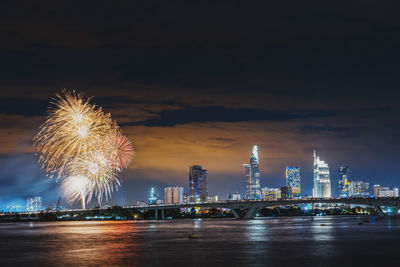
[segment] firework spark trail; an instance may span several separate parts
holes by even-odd
[[[80,175],[76,176],[69,176],[62,181],[61,185],[61,189],[63,193],[64,197],[68,203],[72,203],[76,201],[77,200],[81,200],[82,210],[83,208],[84,210],[86,201],[90,201],[91,197],[92,183],[88,178]]]
[[[109,160],[107,158],[102,150],[97,150],[95,151],[91,151],[87,153],[84,153],[75,160],[74,163],[69,166],[69,175],[73,176],[80,175],[87,177],[92,183],[91,193],[95,195],[98,199],[99,204],[102,200],[104,195],[107,201],[115,187],[116,190],[120,184],[116,176],[118,170],[114,168],[112,162]]]
[[[110,114],[105,114],[100,107],[89,103],[90,98],[85,98],[83,93],[79,93],[63,91],[64,96],[56,95],[53,104],[56,106],[49,110],[49,114],[46,121],[40,128],[39,132],[33,139],[35,148],[39,157],[39,161],[51,177],[55,176],[62,179],[61,188],[68,202],[73,202],[81,199],[83,209],[87,201],[88,204],[94,194],[100,204],[104,197],[108,200],[111,196],[112,191],[120,186],[117,175],[123,168],[127,168],[133,156],[133,148],[131,143],[121,132],[118,126],[111,118]]]
[[[54,104],[55,108],[50,109],[48,118],[40,128],[39,132],[33,139],[35,147],[39,155],[39,161],[46,170],[52,177],[55,174],[58,179],[65,174],[67,164],[73,162],[79,154],[93,150],[93,146],[101,140],[105,135],[117,130],[117,125],[112,120],[110,114],[104,114],[101,108],[88,103],[90,99],[85,98],[83,94],[73,92],[65,92],[65,98],[57,94]]]
[[[133,148],[131,143],[128,138],[123,135],[118,131],[115,133],[109,134],[105,139],[103,143],[103,147],[104,151],[107,151],[107,156],[108,158],[116,168],[120,170],[120,169],[127,168],[133,158]]]

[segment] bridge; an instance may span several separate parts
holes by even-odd
[[[393,210],[391,217],[397,215],[400,205],[400,197],[395,198],[311,198],[297,199],[275,200],[239,200],[229,201],[207,202],[176,204],[164,204],[140,206],[126,206],[123,208],[142,210],[154,210],[155,214],[154,218],[157,220],[159,218],[159,214],[161,211],[161,219],[164,219],[164,211],[170,209],[191,208],[195,207],[212,208],[223,208],[230,209],[235,218],[250,219],[254,218],[260,208],[279,206],[297,205],[304,204],[349,204],[364,205],[372,207],[375,209],[379,216],[385,216],[382,210],[383,206],[392,208]]]
[[[128,210],[147,210],[154,211],[154,219],[165,219],[164,212],[167,210],[198,207],[205,208],[223,208],[231,210],[231,211],[235,218],[246,219],[253,219],[256,215],[259,209],[268,207],[297,205],[306,204],[349,204],[370,206],[370,207],[374,208],[379,216],[385,216],[382,207],[391,207],[393,211],[390,215],[394,216],[398,215],[398,211],[400,208],[400,197],[394,198],[306,198],[298,199],[264,200],[232,200],[213,202],[183,203],[181,204],[163,204],[138,206],[132,205],[121,207]],[[82,213],[93,210],[103,210],[102,209],[95,209],[85,209],[55,210],[47,211],[47,213]],[[20,215],[38,214],[42,212],[23,212]]]

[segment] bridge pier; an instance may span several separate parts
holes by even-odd
[[[237,209],[231,208],[230,209],[232,213],[236,219],[240,219],[241,218],[237,211],[235,210]]]
[[[383,212],[381,207],[377,205],[372,206],[374,207],[376,211],[379,216],[380,217],[384,217],[385,215]]]
[[[280,212],[279,207],[275,207],[276,210],[278,214],[278,216],[280,216]]]
[[[247,212],[244,217],[246,219],[254,219],[254,218],[258,211],[258,207],[257,207],[253,205],[254,206],[251,206]]]
[[[158,220],[158,209],[155,209],[155,214],[154,219],[157,220]]]
[[[246,211],[248,212],[245,212],[245,208],[241,208],[237,207],[235,208],[231,206],[230,209],[233,215],[236,219],[254,219],[255,216],[259,208],[253,205]]]
[[[164,213],[165,209],[161,209],[161,219],[164,220],[165,218]]]
[[[374,207],[378,215],[381,217],[387,216],[383,211],[381,207],[377,205],[372,206]],[[398,216],[398,211],[400,207],[399,205],[396,205],[391,207],[393,210],[391,214],[388,216],[393,217]]]

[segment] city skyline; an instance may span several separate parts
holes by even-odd
[[[330,177],[330,173],[328,164],[321,160],[314,149],[313,154],[314,165],[313,170],[313,193],[315,186],[318,186],[319,180],[328,180],[328,184],[320,187],[329,187],[321,191],[328,191],[328,196],[326,192],[320,192],[312,197],[321,197],[325,198],[336,197],[344,198],[353,197],[368,197],[373,196],[377,197],[378,193],[375,192],[375,188],[380,187],[387,191],[392,190],[392,193],[382,193],[381,196],[398,196],[398,188],[383,187],[374,184],[372,192],[369,187],[369,182],[357,180],[353,180],[349,175],[349,166],[339,166],[338,173],[337,181],[332,182],[338,184],[337,191],[332,190],[332,183]],[[261,185],[262,176],[260,174],[258,167],[259,161],[258,146],[254,144],[251,155],[250,160],[255,167],[257,181],[258,187],[256,183],[252,184],[250,179],[252,171],[249,164],[242,164],[245,168],[245,177],[246,183],[245,188],[236,192],[230,192],[226,197],[216,194],[223,200],[228,200],[235,194],[243,195],[245,199],[264,199],[264,190],[272,190],[271,193],[284,188],[291,191],[285,192],[285,197],[293,198],[310,197],[306,194],[301,194],[301,167],[286,167],[284,178],[286,184],[279,188],[274,188],[268,185]],[[207,170],[203,170],[201,166],[194,165],[189,167],[189,183],[187,196],[188,196],[187,202],[207,202],[205,197],[202,199],[193,197],[195,188],[192,177],[198,175],[203,176],[202,172],[205,171],[205,179],[207,179],[208,172]],[[170,190],[173,188],[181,188],[183,197],[183,187],[179,186],[172,187],[168,186],[163,189]],[[256,188],[260,188],[260,198],[255,197]],[[167,199],[166,193],[163,198]],[[316,179],[318,180],[316,185]],[[252,190],[255,192],[250,192]]]
[[[395,186],[399,183],[398,168],[400,144],[399,108],[397,101],[400,93],[397,67],[400,57],[395,36],[398,18],[391,13],[394,8],[365,6],[361,9],[353,2],[340,7],[328,8],[317,5],[310,8],[300,3],[292,3],[292,9],[279,2],[271,4],[257,2],[249,9],[231,5],[227,13],[225,4],[216,2],[212,9],[176,5],[164,12],[145,6],[138,9],[132,4],[124,8],[118,7],[109,15],[107,5],[99,3],[99,10],[107,19],[90,12],[82,16],[78,10],[93,10],[86,4],[80,9],[56,3],[38,8],[31,4],[25,8],[36,10],[22,15],[12,3],[2,17],[4,22],[0,27],[6,36],[1,44],[2,64],[0,83],[0,202],[6,204],[16,199],[26,202],[26,198],[41,195],[44,203],[57,202],[59,196],[56,181],[47,179],[34,154],[31,141],[46,116],[50,100],[64,88],[83,91],[116,120],[135,147],[135,158],[121,178],[122,188],[110,199],[109,204],[128,203],[147,198],[148,186],[186,185],[188,166],[199,164],[209,169],[209,195],[224,195],[243,189],[243,164],[248,161],[249,148],[256,144],[264,151],[260,155],[261,183],[276,187],[281,186],[285,166],[302,166],[304,194],[312,194],[312,166],[309,156],[315,148],[331,168],[332,192],[337,193],[336,168],[346,164],[351,167],[352,176],[383,186]]]
[[[255,160],[254,164],[256,164],[259,179],[258,177],[260,192],[260,199],[261,197],[261,189],[268,188],[274,189],[274,187],[281,187],[288,183],[287,177],[288,169],[295,169],[300,172],[300,168],[304,167],[286,167],[283,177],[277,177],[278,182],[279,181],[278,185],[265,184],[262,173],[258,171],[259,158],[259,154],[258,145],[254,145],[252,149],[250,160]],[[345,165],[338,168],[338,175],[337,180],[333,179],[333,182],[330,178],[331,194],[333,198],[341,195],[340,187],[340,174],[346,175],[348,184],[347,190],[355,190],[349,187],[354,186],[360,182],[355,178],[350,178],[349,173],[349,166]],[[160,194],[164,189],[168,188],[173,184],[169,183],[166,183],[159,186],[152,186],[149,184],[146,190],[146,197],[150,189],[150,195],[156,194],[157,198],[154,201],[159,199],[163,201],[166,196]],[[16,210],[24,210],[24,206],[23,202],[34,197],[38,197],[35,195],[31,195],[24,199],[19,199],[16,203],[14,199]],[[315,148],[314,151],[314,157],[314,171],[315,169],[315,165],[321,164],[323,168],[328,166],[325,162],[320,160],[316,155]],[[211,188],[212,195],[217,195],[221,199],[228,199],[229,194],[235,193],[231,192],[225,195]],[[194,165],[189,167],[189,179],[190,177],[191,169],[201,168],[200,171],[205,171],[206,181],[205,181],[208,185],[208,171],[201,169],[202,166]],[[185,188],[185,193],[187,193],[190,200],[190,191],[191,193],[190,182],[188,187],[182,184],[177,184],[173,185],[173,188],[177,186],[181,188]],[[244,188],[240,188],[236,191],[246,198],[247,187],[244,183]],[[386,191],[393,187],[397,190],[397,184],[388,184],[387,187],[383,187]],[[138,201],[147,201],[147,198],[140,199],[138,198],[130,202],[126,202],[125,204],[132,204]],[[315,185],[315,172],[313,171],[312,177],[309,178],[313,180],[312,191]],[[310,188],[304,188],[302,185],[300,188],[301,192],[308,192]],[[354,193],[347,196],[366,196],[366,194],[356,194]],[[368,190],[368,195],[374,195],[374,191]],[[205,196],[203,200],[207,199],[209,189],[207,185],[207,196]],[[55,201],[47,201],[47,204],[55,204]],[[305,193],[306,194],[301,193],[300,196],[313,195]],[[248,164],[240,164],[243,166],[251,166]],[[381,193],[384,195],[391,195],[388,193]],[[336,189],[335,184],[339,184]],[[366,184],[370,184],[368,180]],[[199,197],[198,201],[201,202]],[[291,193],[293,197],[293,192],[291,192]],[[347,197],[346,195],[341,197]],[[118,204],[123,204],[121,203],[115,203]],[[57,206],[59,204],[57,201]],[[247,180],[248,178],[243,179]],[[96,204],[92,204],[92,206]],[[372,189],[372,183],[371,186]]]

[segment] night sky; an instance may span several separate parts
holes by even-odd
[[[245,182],[243,164],[248,162],[253,144],[260,147],[261,186],[278,187],[285,185],[284,170],[286,166],[300,166],[302,170],[302,194],[312,194],[312,160],[313,148],[331,167],[332,193],[337,196],[337,167],[342,164],[349,165],[351,179],[389,186],[400,186],[399,176],[400,148],[399,98],[400,76],[400,19],[398,1],[335,1],[330,4],[325,1],[288,1],[273,4],[262,1],[235,3],[228,1],[211,2],[135,1],[119,5],[112,2],[31,1],[13,6],[2,3],[0,9],[0,206],[18,200],[24,201],[28,197],[40,195],[46,205],[56,202],[60,193],[56,182],[47,178],[36,161],[31,140],[44,120],[50,99],[64,88],[83,91],[113,116],[134,145],[136,156],[129,169],[122,174],[122,186],[108,204],[130,204],[146,199],[150,186],[155,186],[162,198],[164,185],[179,185],[188,188],[188,166],[198,164],[209,170],[209,194],[226,198],[229,192],[244,192]]]

